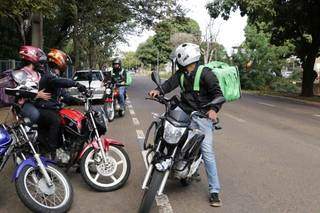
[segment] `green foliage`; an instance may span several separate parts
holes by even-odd
[[[92,0],[88,1],[82,0],[21,0],[13,2],[9,0],[2,0],[0,6],[0,11],[1,23],[3,17],[10,19],[17,26],[17,31],[8,31],[12,37],[18,37],[13,34],[18,34],[23,44],[30,37],[31,27],[31,19],[35,13],[43,15],[44,21],[44,49],[47,51],[53,47],[65,50],[72,55],[77,68],[81,67],[97,67],[104,63],[111,56],[116,43],[119,41],[124,41],[127,34],[134,33],[136,27],[143,28],[148,28],[152,27],[154,23],[166,18],[178,15],[183,15],[183,11],[175,0],[165,2],[161,0],[144,0],[134,1],[112,0]],[[1,57],[11,57],[9,53]],[[8,46],[2,49],[11,48],[8,41]]]
[[[125,53],[123,61],[124,67],[127,69],[131,68],[135,68],[141,65],[141,63],[137,56],[136,56],[135,52],[129,52]]]
[[[0,42],[1,46],[0,51],[0,59],[19,59],[18,51],[21,44],[20,38],[16,28],[12,27],[13,21],[6,17],[0,17],[0,28],[1,26],[0,35]]]
[[[204,56],[206,53],[206,51],[210,51],[208,53],[208,59],[207,57],[208,62],[213,61],[219,61],[224,62],[229,64],[231,62],[226,50],[225,50],[224,46],[216,42],[209,43],[205,42],[202,42],[200,46],[200,48]],[[208,50],[207,50],[207,46],[210,45]],[[203,59],[204,62],[205,64],[205,60]]]
[[[196,21],[189,18],[183,17],[173,17],[175,18],[167,19],[157,24],[154,29],[156,34],[155,35],[153,41],[155,46],[160,53],[160,63],[165,63],[168,59],[171,52],[173,48],[175,48],[170,41],[170,39],[174,34],[179,33],[185,33],[190,34],[196,37],[202,36],[201,35],[201,34],[199,26],[197,22]]]
[[[282,68],[286,63],[286,58],[292,54],[293,45],[288,42],[282,46],[277,46],[270,44],[271,34],[263,31],[266,27],[265,23],[260,23],[257,27],[253,25],[248,25],[245,30],[245,34],[246,38],[245,42],[238,48],[238,52],[232,56],[234,62],[239,68],[242,79],[242,87],[245,89],[253,89],[264,90],[270,88],[271,83],[273,82],[276,76],[280,77]],[[249,62],[250,66],[247,66]]]
[[[159,65],[167,62],[170,54],[175,47],[182,42],[199,40],[199,37],[201,34],[199,26],[197,22],[189,18],[177,17],[172,18],[164,20],[156,25],[154,29],[156,34],[148,39],[145,43],[140,44],[138,48],[136,53],[140,61],[145,65],[151,65],[153,68],[157,63],[157,58],[159,55]]]
[[[304,72],[303,71],[302,94],[304,96],[313,96],[313,67],[317,56],[319,56],[320,42],[320,22],[318,21],[320,18],[320,1],[316,0],[251,0],[222,0],[210,2],[207,6],[210,15],[215,18],[220,15],[226,19],[229,18],[230,12],[239,8],[242,15],[247,15],[251,24],[254,24],[262,22],[270,23],[270,27],[268,30],[272,36],[271,42],[278,45],[283,45],[289,40],[294,46],[296,55],[301,59]]]
[[[272,83],[271,83],[270,87],[273,91],[281,93],[291,93],[295,94],[299,92],[299,88],[295,83],[294,85],[291,79],[279,78],[278,76],[277,79],[276,77]]]
[[[154,37],[151,37],[147,39],[147,41],[139,45],[137,49],[136,54],[139,60],[146,66],[151,65],[151,67],[154,67],[157,63],[157,57],[158,51],[155,45],[154,44]]]

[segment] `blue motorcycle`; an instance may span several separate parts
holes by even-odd
[[[1,172],[11,155],[13,156],[14,164],[16,168],[12,177],[12,181],[15,181],[16,190],[18,195],[21,200],[28,208],[34,212],[66,212],[71,206],[73,199],[73,189],[71,184],[64,172],[61,171],[54,163],[54,162],[40,155],[37,151],[36,140],[38,135],[37,131],[30,122],[30,120],[20,115],[20,106],[13,104],[11,109],[17,120],[11,125],[0,124],[0,170]]]

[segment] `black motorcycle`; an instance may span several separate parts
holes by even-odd
[[[205,136],[200,130],[191,126],[192,117],[208,118],[204,112],[198,111],[192,112],[190,116],[185,113],[179,105],[179,99],[175,96],[169,99],[163,96],[159,96],[155,98],[146,98],[155,101],[166,106],[164,115],[153,115],[157,118],[151,124],[147,131],[143,152],[145,163],[147,167],[147,171],[142,186],[144,193],[139,210],[140,213],[145,213],[149,212],[151,208],[156,195],[161,195],[163,191],[168,178],[170,177],[179,180],[183,183],[189,182],[197,171],[202,161],[202,155],[200,150],[201,144]],[[203,108],[225,102],[224,97],[218,97],[208,104],[204,105]],[[158,74],[153,72],[151,76],[153,81],[154,81],[160,89],[160,78]],[[147,143],[150,132],[154,127],[154,141],[153,145]]]

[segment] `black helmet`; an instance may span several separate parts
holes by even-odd
[[[118,72],[121,71],[121,65],[122,67],[121,62],[122,64],[121,59],[117,58],[116,58],[113,60],[112,67],[113,65],[113,70]]]
[[[121,63],[121,59],[117,58],[116,57],[113,61],[113,64],[120,64],[121,66],[122,61]]]

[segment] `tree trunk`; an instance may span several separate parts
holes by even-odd
[[[316,58],[316,54],[309,54],[306,59],[303,63],[303,74],[302,87],[301,96],[307,97],[311,97],[315,94],[313,93],[314,79],[314,66]]]
[[[74,51],[73,49],[74,55],[74,69],[75,71],[79,69],[80,67],[80,63],[79,46],[79,38],[78,33],[79,25],[78,27],[79,21],[78,14],[78,10],[76,9],[75,17],[75,21],[73,35],[73,45]]]
[[[89,63],[90,69],[96,69],[96,59],[95,48],[95,44],[93,40],[89,38],[90,39],[89,42]]]

